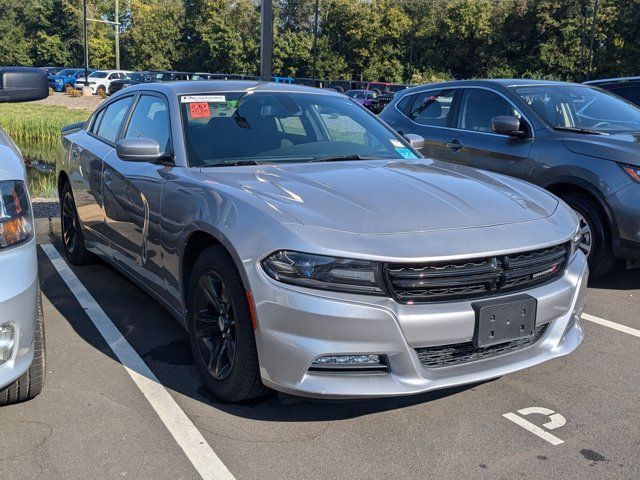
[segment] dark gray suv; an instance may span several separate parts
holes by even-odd
[[[640,259],[640,108],[606,91],[590,86],[559,82],[524,80],[469,80],[426,85],[412,88],[398,94],[381,114],[383,120],[402,134],[418,134],[426,138],[422,152],[425,156],[502,173],[521,178],[542,186],[567,202],[580,216],[583,233],[581,248],[587,256],[593,277],[603,276],[619,257],[633,262]]]

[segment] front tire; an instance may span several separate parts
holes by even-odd
[[[83,234],[70,184],[66,182],[62,190],[60,199],[61,211],[61,229],[64,253],[68,261],[74,265],[86,265],[94,262],[95,258],[86,248]]]
[[[207,387],[219,399],[229,402],[237,402],[261,396],[267,392],[261,381],[258,358],[249,304],[241,278],[232,259],[222,247],[214,246],[203,251],[196,261],[191,275],[187,297],[189,310],[189,333],[194,360]]]
[[[37,314],[34,335],[34,357],[31,365],[27,371],[15,381],[4,389],[0,391],[0,406],[12,404],[32,399],[41,393],[44,385],[46,369],[45,342],[45,337],[43,315],[41,299],[41,295],[38,291],[37,304]]]
[[[581,229],[583,234],[580,248],[587,258],[590,272],[590,278],[595,279],[602,277],[611,270],[616,261],[612,248],[611,236],[606,222],[596,202],[587,196],[577,193],[568,193],[560,197],[579,215]]]

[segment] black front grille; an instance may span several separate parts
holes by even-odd
[[[544,324],[535,328],[534,335],[504,343],[483,348],[475,347],[472,342],[441,346],[419,348],[415,350],[422,366],[429,368],[436,368],[463,364],[474,361],[497,356],[519,350],[532,345],[538,341],[544,334],[548,324]]]
[[[495,257],[417,265],[413,264],[385,264],[385,270],[388,287],[397,302],[410,304],[465,299],[472,299],[522,290],[549,282],[561,276],[565,269],[569,253],[569,244],[563,244],[543,249]]]

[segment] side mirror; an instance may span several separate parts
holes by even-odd
[[[156,140],[147,138],[131,138],[129,139],[123,139],[117,142],[116,147],[116,151],[119,158],[125,161],[138,162],[156,162],[165,155],[160,150],[159,144]]]
[[[46,74],[42,71],[36,68],[22,67],[6,67],[0,69],[0,103],[5,102],[25,102],[43,99],[47,97],[49,93],[49,88]]]
[[[411,146],[412,147],[417,150],[421,150],[424,146],[425,141],[423,137],[419,135],[415,134],[404,134],[403,137],[408,141]]]
[[[527,135],[526,131],[521,129],[521,121],[518,117],[512,116],[496,116],[492,118],[492,128],[495,133],[508,135],[511,136],[521,138],[525,137]]]

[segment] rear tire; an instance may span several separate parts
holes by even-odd
[[[41,297],[40,291],[38,292],[37,307],[37,314],[34,335],[34,357],[31,365],[27,371],[14,382],[0,392],[0,406],[17,403],[31,399],[40,394],[44,385],[46,369],[45,342],[45,336]]]
[[[602,277],[611,270],[616,261],[612,248],[611,235],[609,231],[607,223],[598,204],[592,199],[585,195],[578,193],[568,193],[560,196],[569,206],[575,210],[584,221],[584,226],[588,231],[590,247],[587,256],[590,272],[590,278],[595,279]]]
[[[249,304],[242,280],[233,261],[226,251],[220,246],[213,246],[203,251],[196,261],[191,275],[187,298],[189,310],[188,319],[189,333],[194,360],[207,387],[217,398],[227,402],[239,402],[264,395],[268,390],[262,383]]]
[[[64,253],[68,261],[74,265],[85,265],[95,262],[95,256],[87,250],[85,244],[81,226],[77,212],[73,195],[69,181],[63,187],[60,199],[61,213],[61,228]]]

